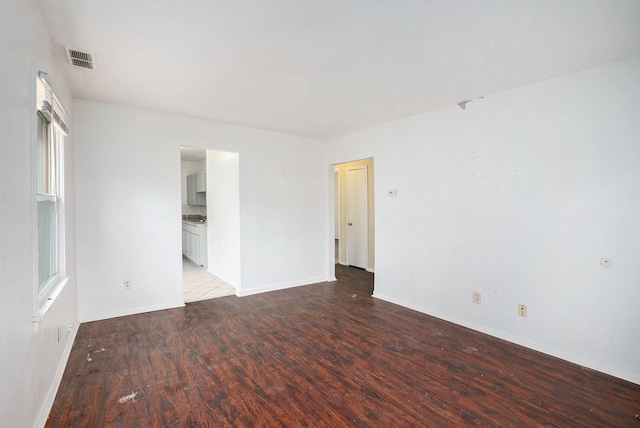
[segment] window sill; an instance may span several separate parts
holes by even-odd
[[[38,326],[57,298],[69,280],[69,276],[56,281],[48,287],[43,294],[38,297],[38,303],[37,312],[35,312],[33,317],[34,329],[37,330]]]

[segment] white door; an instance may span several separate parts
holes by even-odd
[[[340,239],[340,176],[339,171],[335,170],[334,173],[334,207],[335,229],[335,239]]]
[[[367,166],[347,169],[347,264],[365,269],[368,267],[368,215]]]

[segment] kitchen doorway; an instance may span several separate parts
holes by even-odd
[[[185,302],[189,302],[237,294],[236,275],[239,279],[239,252],[237,256],[237,264],[233,264],[234,246],[239,247],[239,227],[238,154],[193,147],[181,146],[181,182],[183,294]],[[229,249],[229,252],[221,252],[221,248]],[[234,220],[238,227],[233,227]]]

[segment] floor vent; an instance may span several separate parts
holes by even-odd
[[[95,69],[95,53],[82,51],[74,48],[65,47],[67,58],[70,64],[76,66],[91,69]]]

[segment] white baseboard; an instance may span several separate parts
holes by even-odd
[[[72,328],[72,330],[69,334],[61,357],[52,383],[43,402],[37,419],[36,426],[41,428],[45,426],[54,402],[56,396],[70,355],[79,327],[79,323],[75,323]]]
[[[186,306],[182,300],[176,302],[133,308],[110,312],[94,314],[88,317],[82,317],[79,321],[83,323],[108,319],[123,316],[133,315],[161,310],[177,308]]]
[[[479,332],[511,342],[564,360],[640,385],[640,374],[632,373],[568,352],[564,351],[536,342],[532,341],[498,330],[474,323],[443,313],[431,310],[419,305],[379,293],[374,292],[373,297],[411,309]]]
[[[324,282],[335,281],[335,278],[331,279],[330,277],[317,277],[305,280],[286,283],[276,284],[270,285],[254,288],[247,290],[241,290],[236,294],[241,297],[257,294],[291,288]]]

